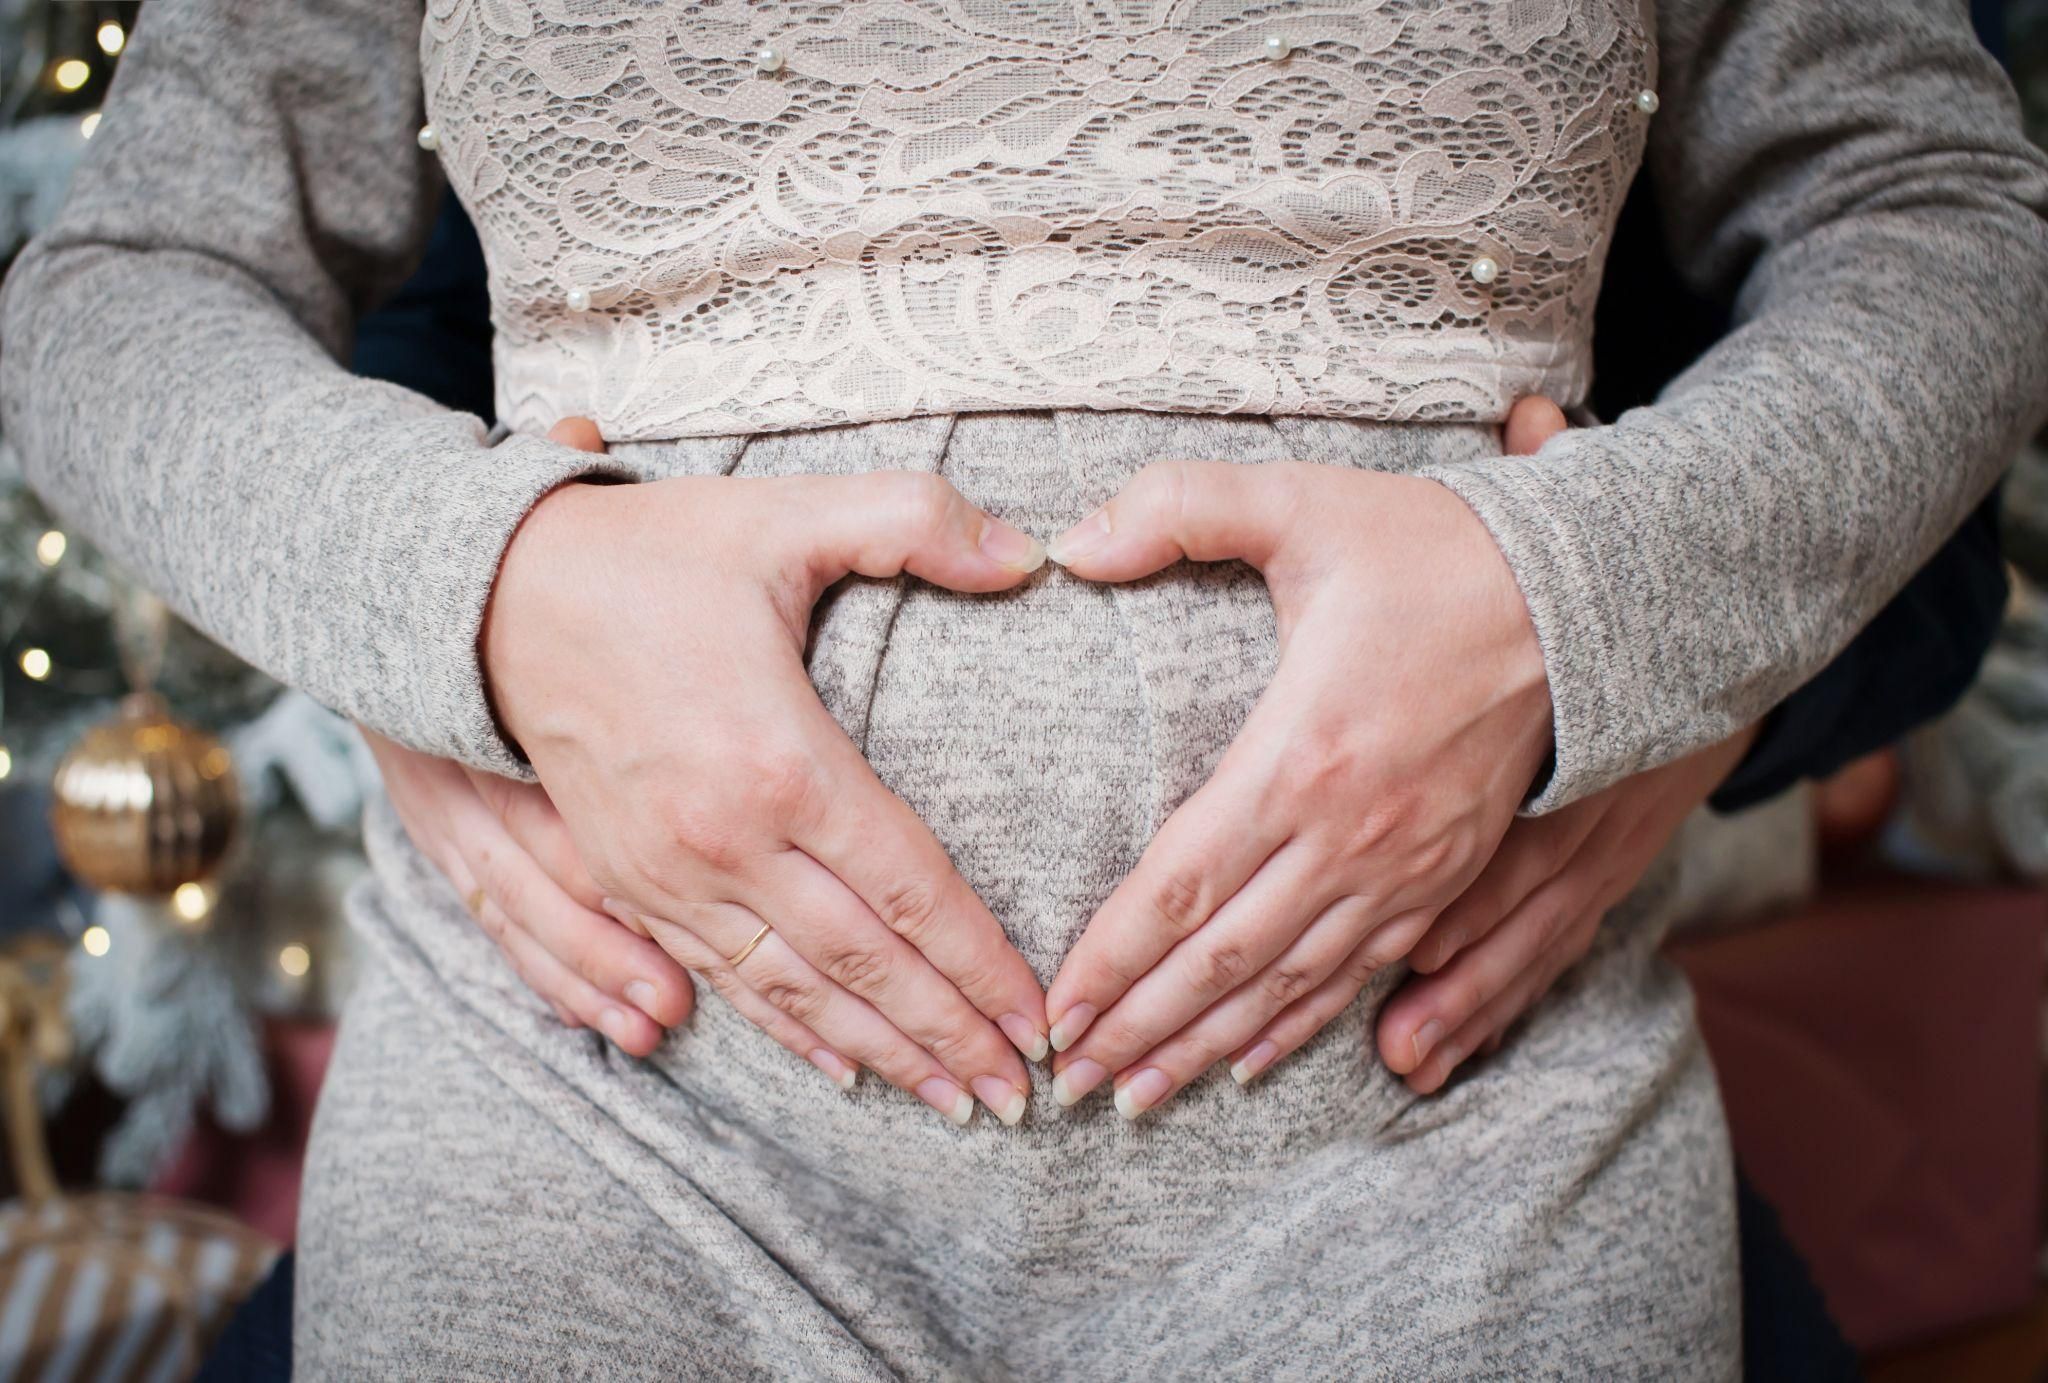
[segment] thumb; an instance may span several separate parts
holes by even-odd
[[[1565,416],[1555,403],[1541,396],[1529,396],[1516,400],[1503,427],[1503,449],[1506,454],[1517,456],[1533,455],[1553,436],[1565,430],[1568,425]]]
[[[978,508],[942,477],[922,472],[884,471],[852,476],[810,477],[791,481],[805,516],[797,528],[810,548],[806,555],[817,591],[849,574],[888,578],[906,572],[938,585],[964,592],[991,592],[1014,586],[1045,561],[1045,548],[1035,539]]]
[[[546,434],[547,440],[581,452],[606,453],[608,449],[595,423],[590,419],[582,417],[569,417],[558,421]]]
[[[1261,568],[1268,565],[1286,534],[1301,488],[1302,464],[1278,462],[1258,465],[1168,460],[1144,466],[1105,506],[1052,540],[1047,549],[1051,558],[1084,579],[1125,582],[1155,572],[1182,558],[1203,562],[1239,559]]]

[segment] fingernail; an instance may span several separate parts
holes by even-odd
[[[917,1095],[957,1126],[965,1126],[972,1118],[973,1098],[950,1081],[939,1077],[931,1077],[915,1087]]]
[[[829,1049],[819,1048],[809,1053],[808,1059],[831,1079],[842,1092],[849,1092],[855,1087],[858,1070]]]
[[[993,518],[986,518],[980,537],[981,550],[1000,565],[1019,572],[1031,572],[1044,564],[1047,550],[1034,538]]]
[[[996,1077],[984,1076],[973,1079],[972,1085],[976,1094],[1005,1126],[1014,1127],[1022,1118],[1026,1105],[1026,1096],[1014,1087]]]
[[[1230,1073],[1234,1081],[1241,1086],[1246,1085],[1271,1064],[1278,1054],[1277,1044],[1270,1040],[1262,1040],[1230,1067]]]
[[[1116,1091],[1114,1102],[1118,1113],[1128,1121],[1150,1109],[1166,1096],[1171,1086],[1169,1076],[1156,1068],[1144,1068]]]
[[[1414,1058],[1414,1068],[1419,1069],[1442,1034],[1442,1026],[1438,1020],[1432,1018],[1419,1027],[1411,1039]]]
[[[1022,1015],[1010,1014],[998,1019],[998,1026],[1018,1050],[1031,1062],[1043,1061],[1048,1052],[1047,1036]]]
[[[1084,1034],[1096,1015],[1094,1006],[1084,1003],[1072,1006],[1050,1029],[1050,1045],[1054,1051],[1065,1051]]]
[[[626,1016],[623,1011],[615,1007],[606,1007],[599,1015],[599,1026],[602,1032],[616,1045],[623,1047],[626,1028]]]
[[[1055,538],[1047,546],[1048,556],[1062,565],[1068,565],[1103,547],[1111,533],[1112,522],[1108,507],[1104,506]]]
[[[657,993],[653,984],[644,980],[633,980],[624,987],[624,997],[643,1013],[658,1024],[662,1021],[655,1012],[657,1001]]]
[[[1098,1063],[1088,1059],[1077,1059],[1054,1077],[1053,1093],[1057,1103],[1064,1107],[1071,1107],[1099,1085],[1108,1075],[1107,1069]]]

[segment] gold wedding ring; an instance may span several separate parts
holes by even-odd
[[[728,959],[728,966],[736,967],[751,955],[771,930],[771,925],[764,924],[756,934],[736,953]]]
[[[465,900],[466,908],[473,917],[480,920],[486,897],[485,890],[480,887],[471,891]]]

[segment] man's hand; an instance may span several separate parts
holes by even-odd
[[[469,771],[454,762],[418,753],[364,730],[397,816],[416,846],[440,870],[524,982],[570,1026],[590,1026],[636,1057],[651,1054],[666,1029],[686,1020],[694,1004],[688,973],[650,940],[603,913],[601,897],[542,789]]]

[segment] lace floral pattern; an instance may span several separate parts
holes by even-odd
[[[1643,146],[1652,46],[1634,0],[1358,0],[1348,4],[1169,0],[431,0],[422,38],[429,108],[451,182],[477,221],[491,267],[502,415],[521,430],[584,412],[617,440],[749,432],[985,408],[1060,407],[1325,414],[1383,419],[1497,419],[1518,393],[1582,396],[1593,303],[1606,241]]]

